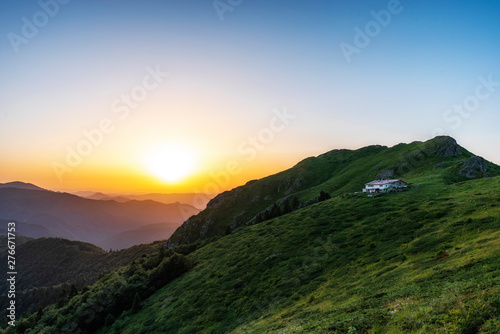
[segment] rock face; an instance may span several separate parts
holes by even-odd
[[[205,237],[208,233],[209,229],[214,225],[215,221],[213,218],[212,219],[208,219],[202,226],[201,228],[200,235],[201,237]]]
[[[285,195],[289,195],[290,194],[298,188],[302,186],[304,184],[305,180],[303,177],[297,177],[294,182],[292,186],[285,192]]]
[[[462,151],[461,147],[457,144],[456,140],[450,137],[444,136],[440,136],[442,137],[436,137],[437,142],[435,150],[435,154],[445,157],[455,157],[460,156],[462,155]]]
[[[466,160],[462,166],[462,168],[459,172],[459,174],[468,178],[474,178],[478,177],[480,173],[486,173],[488,170],[488,166],[486,160],[483,158],[478,156],[474,156]]]
[[[395,168],[391,168],[384,170],[376,175],[376,179],[388,179],[394,176],[395,174]]]

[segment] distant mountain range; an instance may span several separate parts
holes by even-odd
[[[31,184],[19,182],[0,184],[0,220],[1,224],[0,233],[6,234],[6,221],[17,221],[17,234],[32,238],[47,237],[60,237],[68,239],[89,242],[104,248],[120,249],[146,242],[165,239],[184,221],[191,216],[197,214],[200,210],[190,205],[178,203],[165,204],[150,200],[132,200],[122,203],[111,200],[94,200],[77,196],[72,194],[49,191]],[[145,227],[152,224],[162,224],[153,226]]]
[[[73,193],[78,196],[98,200],[113,200],[119,202],[126,202],[132,200],[151,200],[166,204],[175,203],[177,202],[190,205],[198,209],[203,210],[211,199],[217,195],[215,194],[185,193],[176,193],[168,194],[154,193],[139,195],[125,195],[107,194],[99,192],[80,191]]]
[[[0,183],[0,188],[13,188],[29,190],[47,190],[37,186],[30,183],[26,183],[18,181],[14,181],[16,182]]]
[[[142,226],[134,229],[121,232],[109,238],[97,243],[97,245],[107,250],[108,249],[118,250],[130,247],[131,245],[148,244],[158,240],[164,240],[168,239],[179,226],[179,223],[155,223]]]

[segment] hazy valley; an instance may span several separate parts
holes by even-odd
[[[168,238],[181,223],[189,217],[200,211],[189,204],[174,203],[166,204],[149,200],[132,200],[125,202],[119,202],[112,200],[96,200],[84,198],[75,195],[45,190],[32,185],[17,182],[0,186],[0,220],[16,221],[18,234],[28,237],[38,238],[43,237],[58,237],[92,243],[106,249],[121,249],[140,244]],[[4,228],[1,232],[5,234]]]

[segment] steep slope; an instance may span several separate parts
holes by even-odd
[[[39,230],[38,236],[50,237],[55,236],[98,244],[108,249],[111,248],[103,241],[122,232],[138,228],[145,225],[159,223],[179,224],[192,215],[200,212],[193,207],[185,204],[176,203],[172,204],[165,204],[152,201],[130,201],[126,203],[85,199],[71,194],[47,191],[29,190],[14,188],[0,188],[0,219],[18,221],[25,223],[38,225],[47,230],[47,234],[42,234],[43,230]]]
[[[48,309],[38,323],[32,317],[23,324],[34,329],[26,333],[57,332],[64,328],[102,328],[98,333],[326,333],[347,333],[351,326],[361,333],[497,333],[500,328],[500,198],[497,190],[500,185],[500,177],[444,185],[442,181],[422,183],[405,192],[392,193],[372,198],[355,194],[337,197],[241,230],[206,245],[188,256],[194,267],[144,300],[138,310],[120,309],[114,304],[99,304],[97,297],[104,294],[118,298],[128,291],[150,291],[149,283],[156,269],[148,265],[156,256],[104,278],[91,289],[89,295],[80,295],[60,308]],[[87,318],[86,308],[96,311],[95,317]]]
[[[500,258],[500,196],[497,191],[500,181],[499,177],[460,185],[442,186],[424,184],[407,192],[391,194],[369,199],[365,197],[336,198],[243,230],[209,245],[194,253],[192,257],[198,265],[184,276],[165,287],[148,300],[143,310],[129,319],[120,318],[114,327],[101,333],[135,333],[140,330],[174,333],[200,332],[269,333],[297,332],[312,333],[346,333],[351,325],[361,332],[440,332],[474,333],[498,324],[500,312]]]
[[[500,322],[500,196],[497,190],[500,185],[500,177],[444,186],[426,183],[407,192],[390,194],[374,198],[358,197],[336,198],[248,228],[208,245],[193,254],[191,259],[198,265],[184,276],[165,287],[148,300],[143,310],[130,318],[120,318],[113,327],[101,333],[132,333],[152,331],[174,333],[200,332],[269,333],[299,332],[310,333],[346,333],[351,325],[361,333],[412,332],[438,333],[451,332],[457,333],[498,332]]]
[[[204,211],[186,221],[169,239],[169,246],[194,242],[200,239],[218,237],[228,232],[254,223],[258,214],[271,210],[273,202],[283,206],[284,200],[296,197],[304,205],[314,202],[321,191],[329,192],[333,196],[348,192],[360,191],[366,182],[379,178],[397,177],[407,179],[417,178],[430,172],[451,183],[466,180],[467,176],[459,175],[463,164],[474,155],[458,145],[452,137],[437,137],[425,142],[416,142],[409,144],[400,144],[390,148],[383,146],[370,146],[356,150],[334,150],[319,156],[305,159],[290,169],[263,179],[249,182],[245,185],[223,193],[211,200]],[[478,177],[500,175],[500,167],[485,161],[487,172],[472,174]]]

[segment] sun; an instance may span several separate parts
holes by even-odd
[[[183,179],[192,173],[195,169],[196,165],[195,156],[193,152],[187,148],[179,145],[164,145],[162,146],[154,147],[147,152],[145,156],[144,163],[149,172],[165,182],[174,183]]]

